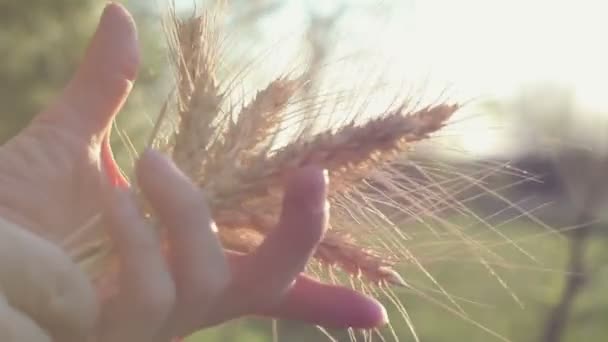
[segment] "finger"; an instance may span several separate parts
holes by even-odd
[[[104,195],[103,202],[105,209],[104,215],[107,230],[116,250],[120,262],[119,289],[117,294],[105,307],[101,330],[104,341],[150,340],[162,326],[172,311],[175,299],[175,290],[172,278],[162,254],[156,234],[151,226],[146,223],[141,215],[128,189],[114,188],[107,186]]]
[[[178,311],[176,316],[182,329],[194,329],[199,325],[212,303],[226,288],[230,279],[230,273],[223,249],[214,231],[215,227],[202,192],[166,158],[156,151],[148,150],[143,155],[138,164],[137,171],[138,181],[143,192],[166,230],[170,245],[170,255],[173,273],[177,289]]]
[[[0,219],[0,290],[10,301],[12,307],[28,316],[55,338],[62,341],[81,341],[91,333],[98,317],[98,309],[93,287],[83,272],[58,247],[11,223]]]
[[[246,310],[259,309],[264,306],[273,306],[293,283],[296,278],[304,269],[325,231],[328,217],[326,195],[327,178],[325,172],[313,166],[303,168],[293,173],[287,183],[283,201],[282,211],[278,226],[265,240],[259,248],[246,259],[245,264],[236,275],[235,292],[234,297],[249,306]]]
[[[108,128],[110,123],[123,104],[132,87],[132,83],[135,78],[139,62],[139,54],[136,29],[132,18],[125,8],[115,3],[107,5],[101,18],[97,29],[86,52],[83,60],[74,76],[55,105],[45,112],[37,119],[53,123],[70,128],[76,133],[82,134],[84,138],[93,136],[101,140],[104,131]]]
[[[375,299],[350,289],[340,286],[324,284],[306,276],[300,276],[281,301],[276,307],[259,312],[259,314],[276,318],[301,321],[330,328],[346,328],[369,329],[376,328],[388,323],[388,318],[385,308]]]
[[[33,321],[33,320],[9,305],[3,297],[0,301],[0,341],[7,342],[19,342],[23,341],[34,342],[52,342],[51,337]],[[77,340],[71,340],[75,342]]]
[[[369,329],[381,326],[389,322],[385,307],[372,297],[342,286],[325,284],[306,275],[300,274],[294,283],[276,305],[260,307],[251,314],[281,319],[295,320],[331,328],[345,328],[350,327],[362,329]],[[235,274],[239,274],[244,268],[248,267],[248,256],[234,252],[227,252],[229,263]],[[210,325],[218,324],[229,318],[219,315],[206,323]],[[223,311],[219,309],[218,314]]]

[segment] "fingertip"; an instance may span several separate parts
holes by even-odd
[[[317,211],[322,211],[324,206],[328,182],[327,171],[319,167],[313,165],[309,165],[295,170],[287,176],[285,196],[289,201],[299,202],[300,205],[306,205],[308,210]]]
[[[283,211],[281,217],[281,228],[290,230],[293,235],[304,240],[320,241],[326,229],[328,216],[328,205],[327,198],[328,178],[326,170],[312,165],[306,166],[292,172],[287,179],[283,202]]]
[[[168,189],[167,184],[184,183],[189,183],[185,176],[174,164],[170,159],[158,151],[148,148],[142,154],[136,164],[136,175],[138,183],[147,197],[151,196],[155,198],[161,197]]]
[[[162,222],[167,225],[173,227],[179,227],[184,224],[190,210],[208,215],[209,211],[207,205],[205,196],[198,186],[194,183],[166,156],[156,151],[149,149],[144,152],[141,157],[136,166],[136,172],[138,183],[145,197]]]
[[[114,2],[109,2],[106,6],[101,16],[96,35],[100,44],[111,44],[114,51],[107,51],[108,55],[104,54],[110,61],[117,58],[122,58],[120,71],[125,78],[132,81],[135,79],[140,61],[137,30],[135,22],[132,16],[124,6]]]
[[[95,32],[88,47],[82,62],[73,81],[75,85],[75,91],[92,91],[101,92],[103,96],[100,101],[115,104],[122,101],[123,97],[129,92],[136,77],[140,62],[140,54],[137,29],[133,18],[125,7],[116,3],[109,3],[104,9]],[[94,94],[88,94],[91,98]]]
[[[40,115],[37,119],[42,122],[49,123],[73,130],[87,139],[93,138],[100,141],[116,115],[123,105],[133,86],[138,70],[140,62],[140,52],[136,26],[133,18],[124,6],[114,3],[110,3],[105,7],[96,30],[88,46],[83,58],[76,72],[56,102]]]
[[[297,320],[330,328],[343,328],[372,329],[388,324],[389,320],[385,307],[376,299],[348,288],[334,285],[324,284],[305,276],[300,276],[295,284],[289,291],[280,305],[264,314],[275,317]]]

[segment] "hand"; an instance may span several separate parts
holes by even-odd
[[[109,132],[112,121],[126,99],[136,75],[139,59],[135,28],[131,17],[122,6],[111,4],[106,8],[97,31],[77,72],[57,101],[36,117],[26,129],[0,149],[0,216],[5,218],[54,243],[59,243],[104,207],[108,226],[121,259],[120,290],[114,298],[130,299],[130,307],[117,307],[118,299],[103,303],[102,326],[113,327],[127,335],[187,334],[197,329],[247,314],[259,314],[275,317],[301,320],[326,326],[367,328],[382,324],[387,319],[384,310],[376,301],[348,289],[322,284],[299,274],[322,236],[326,214],[323,210],[325,187],[320,170],[308,169],[299,171],[288,185],[284,208],[280,225],[257,252],[247,256],[224,255],[211,231],[211,221],[205,211],[201,195],[168,161],[151,152],[143,156],[138,165],[138,179],[143,190],[169,233],[169,260],[158,257],[157,243],[137,214],[129,196],[121,190],[111,190],[110,184],[126,185],[113,159],[109,143]],[[148,308],[151,315],[141,317],[129,310],[137,307]],[[162,322],[165,331],[141,331],[154,326],[150,321]],[[127,332],[131,327],[136,327],[135,332]]]
[[[153,229],[143,220],[129,191],[119,188],[107,192],[104,197],[109,234],[116,246],[120,259],[119,290],[104,306],[105,310],[102,341],[167,341],[169,337],[187,335],[199,329],[245,315],[258,314],[301,319],[322,324],[363,326],[380,323],[382,313],[375,303],[347,289],[324,285],[299,275],[308,261],[323,233],[328,214],[325,204],[326,180],[323,172],[313,167],[304,168],[294,173],[287,183],[281,218],[278,226],[256,251],[249,255],[225,254],[214,232],[214,226],[200,190],[167,159],[156,152],[147,151],[137,163],[137,177],[140,188],[167,233],[168,257],[164,258]]]

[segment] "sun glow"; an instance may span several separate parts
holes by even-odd
[[[608,77],[608,49],[604,43],[608,25],[605,15],[608,4],[603,1],[587,0],[508,0],[423,0],[389,1],[367,0],[328,2],[324,1],[284,0],[284,6],[261,22],[262,35],[256,36],[256,42],[267,49],[269,45],[281,43],[281,54],[274,52],[260,66],[260,70],[277,70],[276,64],[286,64],[286,58],[297,54],[301,46],[296,43],[305,33],[311,11],[322,17],[332,13],[343,3],[351,7],[338,21],[331,39],[332,57],[355,56],[361,70],[350,69],[340,77],[332,79],[334,89],[342,89],[359,82],[371,72],[379,72],[387,83],[420,85],[417,95],[428,95],[431,99],[447,89],[451,99],[465,101],[490,99],[500,101],[519,92],[527,83],[554,82],[572,88],[583,112],[595,112],[608,117],[608,101],[604,84]],[[480,116],[480,121],[460,126],[461,146],[474,153],[493,153],[492,148],[502,148],[497,131],[484,129],[483,125],[497,126],[491,117]],[[393,94],[391,93],[374,105],[380,109]]]

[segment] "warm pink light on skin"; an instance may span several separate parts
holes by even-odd
[[[348,288],[321,283],[307,276],[300,276],[292,288],[286,295],[280,308],[275,310],[268,310],[267,315],[278,316],[288,319],[298,320],[330,328],[351,328],[366,329],[378,327],[387,324],[389,320],[385,308],[376,300]]]

